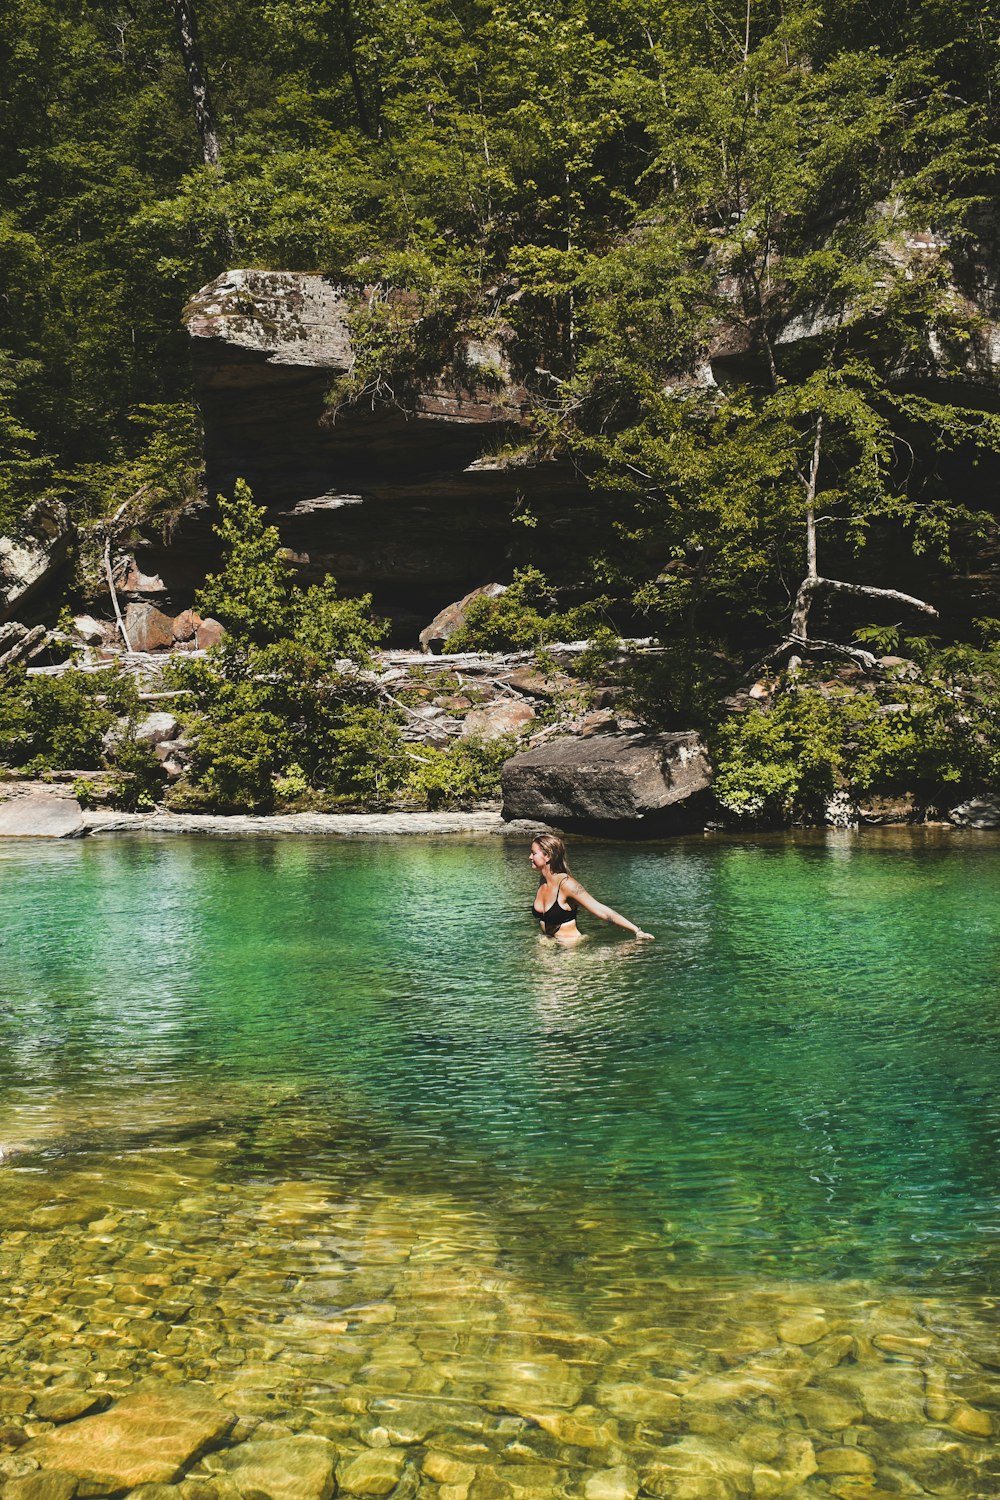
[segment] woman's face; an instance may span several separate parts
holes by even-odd
[[[542,849],[536,842],[532,842],[529,855],[529,862],[535,870],[541,871],[549,864],[549,858]]]

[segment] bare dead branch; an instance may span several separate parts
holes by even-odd
[[[0,656],[0,669],[30,659],[43,649],[48,635],[45,625],[36,625],[22,636]]]
[[[105,538],[104,553],[104,563],[106,578],[117,624],[127,651],[131,653],[133,650],[121,611],[111,565],[111,538],[109,533]]]

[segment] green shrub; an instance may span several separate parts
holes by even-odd
[[[220,496],[219,532],[224,544],[222,568],[206,581],[198,607],[220,619],[230,634],[203,660],[183,661],[172,668],[171,681],[193,693],[195,707],[185,716],[196,745],[187,782],[170,794],[171,806],[187,804],[225,811],[269,811],[280,801],[322,792],[369,803],[387,801],[405,779],[407,769],[400,742],[397,710],[381,700],[376,684],[365,674],[384,631],[371,616],[371,597],[341,598],[332,579],[306,589],[299,588],[282,556],[277,529],[267,526],[245,483],[239,482],[232,501]]]
[[[714,746],[717,771],[713,789],[718,802],[728,811],[740,817],[784,822],[817,814],[834,789],[842,768],[844,720],[840,703],[809,690],[784,693],[771,709],[753,709],[721,726]]]
[[[554,591],[542,572],[533,566],[515,571],[512,582],[503,593],[493,598],[482,596],[473,599],[466,608],[464,624],[448,638],[448,652],[480,651],[489,652],[538,648],[557,641],[589,639],[602,630],[607,634],[609,630],[603,615],[612,602],[605,595],[564,612],[556,611]]]
[[[500,774],[504,763],[517,749],[517,740],[505,737],[490,741],[474,739],[456,740],[443,749],[422,746],[412,752],[412,768],[405,787],[406,795],[425,804],[431,809],[466,808],[478,802],[496,798],[500,792]]]
[[[136,739],[136,727],[144,713],[134,680],[107,670],[89,674],[73,668],[54,676],[30,676],[22,665],[7,673],[0,696],[0,764],[36,775],[54,771],[111,770],[109,788],[113,804],[126,810],[152,806],[163,786],[163,772],[152,746]],[[84,805],[93,805],[95,790],[89,781],[74,782],[74,792]]]
[[[164,786],[164,772],[152,745],[135,739],[133,731],[118,739],[108,757],[113,762],[114,774],[111,784],[111,800],[116,807],[130,811],[151,809],[161,796]]]
[[[0,694],[0,760],[5,766],[25,770],[32,774],[52,770],[98,770],[106,765],[103,744],[105,733],[123,717],[127,717],[132,731],[141,710],[134,681],[118,677],[110,670],[87,674],[74,668],[56,676],[30,676],[22,665],[8,670]]]
[[[906,647],[919,664],[855,691],[844,685],[825,685],[801,677],[778,684],[772,703],[722,723],[714,735],[715,795],[724,808],[739,817],[781,822],[816,819],[830,795],[841,787],[853,797],[907,795],[925,809],[1000,785],[1000,651],[963,646],[940,650],[934,643],[911,641]]]

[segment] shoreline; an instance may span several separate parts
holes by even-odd
[[[956,835],[998,836],[1000,827],[991,820],[979,820],[804,825],[784,828],[706,826],[668,829],[642,819],[583,826],[529,819],[502,819],[500,803],[470,811],[389,810],[381,812],[193,813],[176,813],[157,809],[133,812],[100,808],[83,809],[67,784],[20,782],[0,786],[0,843],[9,838],[58,840],[119,834],[183,835],[223,838],[310,836],[344,838],[406,837],[529,838],[543,832],[565,832],[572,838],[638,845],[674,841],[842,843],[857,840],[873,843],[905,842],[938,845],[953,842]]]
[[[84,812],[82,833],[88,837],[119,833],[196,834],[225,838],[266,835],[316,835],[342,838],[429,835],[523,838],[533,833],[546,830],[547,825],[524,820],[502,821],[499,810],[432,812],[238,814],[129,813],[94,810]]]

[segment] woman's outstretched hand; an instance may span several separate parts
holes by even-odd
[[[655,940],[654,934],[638,929],[637,929],[633,936],[638,940]]]

